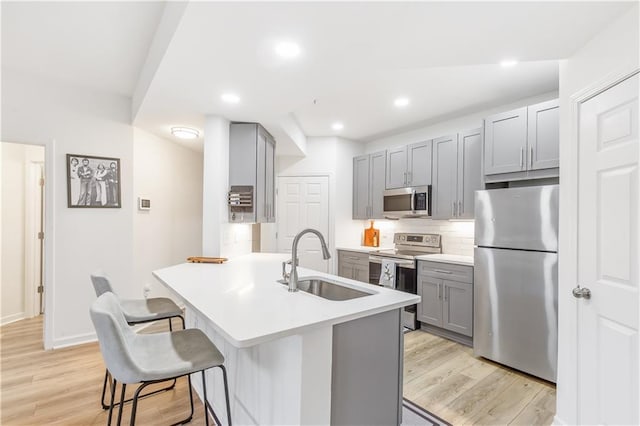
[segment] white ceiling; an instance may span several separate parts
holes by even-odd
[[[220,115],[235,121],[260,121],[277,136],[280,119],[293,116],[307,136],[339,135],[363,141],[423,122],[483,107],[490,107],[558,89],[558,60],[569,57],[600,30],[634,3],[626,2],[511,2],[363,2],[249,3],[195,2],[189,3],[148,88],[134,124],[168,139],[170,126],[185,125],[202,129],[204,115]],[[2,4],[3,68],[6,64],[24,71],[41,73],[57,79],[132,95],[154,31],[164,8],[163,3],[113,3],[38,3]],[[273,53],[274,42],[287,39],[298,42],[303,50],[301,57],[286,62]],[[238,105],[223,104],[219,95],[230,90],[243,98]],[[392,106],[393,98],[402,95],[411,98],[411,104],[402,111]],[[505,70],[497,62],[507,57],[520,59],[520,65]],[[333,121],[341,121],[346,126],[339,133],[330,129]],[[197,149],[201,141],[185,143]]]
[[[10,2],[2,1],[2,67],[45,77],[56,81],[119,94],[131,97],[165,4],[161,2]]]

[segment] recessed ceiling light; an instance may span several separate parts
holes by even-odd
[[[508,59],[501,61],[500,64],[503,67],[512,67],[518,64],[518,61],[514,59]]]
[[[299,45],[293,42],[287,41],[278,43],[275,47],[275,51],[280,57],[285,58],[292,58],[297,57],[301,53],[301,49]]]
[[[409,105],[410,101],[408,98],[404,97],[400,97],[400,98],[395,99],[394,104],[397,107],[405,107]]]
[[[176,137],[182,139],[193,139],[198,138],[199,134],[198,130],[190,128],[184,127],[172,127],[171,129],[171,133]]]
[[[339,122],[336,122],[331,125],[332,129],[336,131],[342,130],[344,127],[343,123]]]
[[[240,102],[240,97],[237,95],[233,93],[224,93],[221,97],[222,101],[232,104],[236,104]]]

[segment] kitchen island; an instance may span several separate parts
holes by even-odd
[[[297,269],[300,281],[309,276],[319,277],[368,294],[351,300],[334,301],[301,291],[290,293],[286,286],[276,281],[281,278],[281,262],[289,258],[283,254],[261,254],[255,253],[234,259],[225,264],[182,264],[154,271],[153,275],[182,299],[186,307],[187,326],[200,328],[208,335],[224,355],[229,378],[232,417],[237,424],[397,424],[400,420],[402,393],[402,366],[403,346],[400,311],[402,307],[420,302],[417,296],[301,268]],[[221,419],[226,418],[222,380],[212,372],[207,372],[208,398]],[[200,378],[192,381],[200,395]]]

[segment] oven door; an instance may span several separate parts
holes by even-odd
[[[417,294],[416,262],[414,260],[398,259],[394,259],[385,258],[385,260],[392,260],[395,264],[395,280],[393,284],[393,288],[399,291],[403,291],[408,293]],[[382,258],[374,256],[369,256],[369,284],[380,285],[380,278],[382,271]],[[417,327],[416,315],[417,305],[409,305],[404,308],[402,312],[402,320],[404,327],[410,330],[415,330]]]

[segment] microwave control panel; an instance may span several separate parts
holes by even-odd
[[[415,194],[415,202],[414,206],[416,211],[423,211],[427,210],[427,194],[424,192],[420,192]]]

